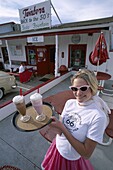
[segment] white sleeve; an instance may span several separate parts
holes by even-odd
[[[101,116],[97,118],[94,119],[96,120],[93,120],[89,126],[88,130],[87,137],[99,143],[102,143],[103,139],[103,135],[105,131],[107,122],[107,118],[106,115],[102,115],[104,116]]]

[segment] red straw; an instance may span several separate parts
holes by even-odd
[[[22,88],[20,88],[20,95],[22,95]]]
[[[37,93],[39,93],[39,87],[37,90]]]

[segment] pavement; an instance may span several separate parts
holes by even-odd
[[[40,134],[38,131],[27,132],[23,132],[19,131],[14,127],[12,123],[12,119],[14,115],[14,112],[13,114],[6,118],[0,122],[0,166],[8,165],[13,166],[14,166],[21,169],[22,170],[40,170],[41,168],[41,162],[43,161],[45,153],[50,145]],[[112,141],[111,145],[107,146],[100,145],[98,144],[93,154],[90,159],[90,160],[93,165],[95,170],[113,170],[113,143]],[[43,98],[47,97],[56,93],[64,90],[68,90],[70,85],[70,78],[68,78],[57,85],[45,93],[43,94]],[[113,97],[106,96],[100,95],[108,104],[110,108],[113,108]],[[107,87],[113,84],[113,81],[109,81],[111,82],[106,82],[105,84]],[[107,136],[105,135],[104,139],[107,140]],[[33,80],[32,83],[34,83]],[[34,84],[30,85],[33,86],[33,85]],[[36,80],[35,83],[36,85]]]

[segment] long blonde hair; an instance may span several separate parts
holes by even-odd
[[[92,95],[96,95],[98,90],[98,82],[96,77],[93,71],[91,71],[87,69],[82,69],[76,73],[71,79],[71,82],[73,86],[74,79],[81,78],[85,80],[90,87],[92,92]]]

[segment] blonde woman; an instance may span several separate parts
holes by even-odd
[[[108,120],[103,108],[104,108],[104,101],[102,106],[97,105],[97,103],[95,99],[95,95],[97,94],[98,84],[97,80],[94,74],[94,73],[89,70],[85,69],[81,69],[76,75],[75,74],[71,80],[72,86],[70,86],[70,88],[73,92],[74,95],[76,99],[71,99],[67,101],[64,107],[63,111],[61,115],[62,121],[60,121],[56,118],[52,116],[52,122],[50,126],[56,128],[58,133],[52,143],[46,154],[41,166],[42,166],[42,169],[47,170],[82,170],[94,170],[91,164],[88,159],[89,159],[93,152],[97,144],[98,143],[102,143],[103,139],[103,135],[106,127],[108,123]]]

